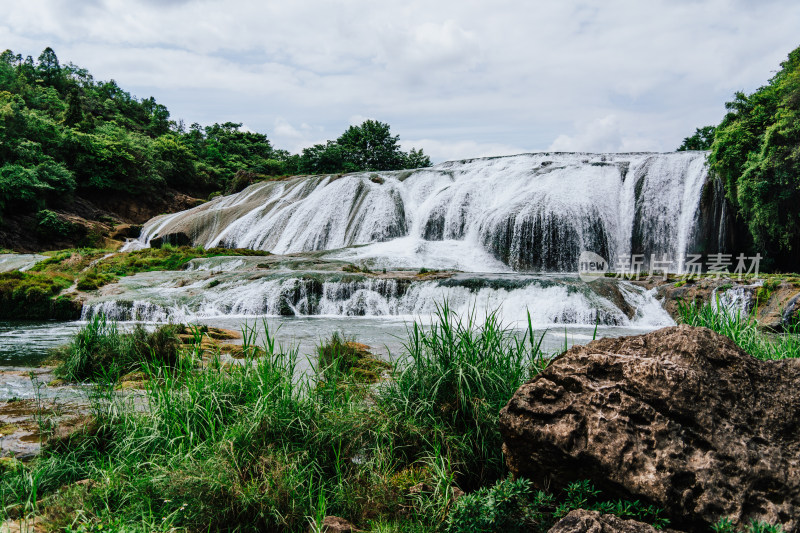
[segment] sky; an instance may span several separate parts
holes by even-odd
[[[389,123],[406,148],[421,147],[436,161],[537,151],[672,151],[699,126],[719,123],[735,90],[750,92],[767,82],[791,50],[800,45],[800,3],[795,0],[655,0],[551,1],[387,0],[203,1],[189,0],[4,0],[0,28],[0,48],[35,57],[49,45],[62,61],[85,67],[99,80],[114,79],[124,89],[141,98],[152,96],[170,109],[172,119],[203,124],[232,121],[267,135],[275,147],[293,151],[337,137],[349,126],[370,118]]]

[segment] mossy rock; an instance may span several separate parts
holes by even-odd
[[[119,378],[118,384],[114,387],[118,390],[139,389],[144,388],[144,387],[148,380],[147,375],[143,372],[138,371],[134,372],[131,372]]]
[[[22,428],[14,424],[6,424],[4,425],[0,425],[0,437],[7,436],[17,432]]]
[[[25,468],[24,463],[12,457],[0,457],[0,474],[11,473],[17,472]]]

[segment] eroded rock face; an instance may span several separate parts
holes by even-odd
[[[558,488],[573,480],[590,478],[606,495],[644,500],[664,508],[676,527],[706,529],[723,516],[732,520],[738,527],[754,519],[783,525],[785,531],[800,530],[800,360],[758,361],[739,349],[732,341],[705,328],[677,326],[639,336],[603,339],[573,348],[556,358],[544,372],[520,388],[502,411],[500,423],[507,463],[514,475],[528,477],[541,487]]]
[[[613,515],[607,515],[594,511],[580,509],[572,511],[551,528],[547,533],[655,533],[659,531],[650,525],[633,520],[625,520]],[[659,530],[663,533],[679,533],[673,530]]]

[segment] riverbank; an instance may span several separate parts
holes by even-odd
[[[541,339],[530,330],[522,337],[502,328],[493,315],[480,324],[457,318],[444,307],[431,328],[413,327],[406,340],[407,354],[376,382],[374,371],[367,380],[353,354],[363,354],[364,346],[346,350],[343,342],[329,342],[320,348],[316,366],[297,377],[298,351],[279,347],[271,336],[257,348],[243,338],[244,364],[222,365],[217,357],[198,357],[196,348],[181,350],[180,360],[145,364],[141,402],[113,392],[116,383],[99,378],[90,401],[91,423],[50,445],[31,464],[9,463],[0,485],[0,503],[7,519],[38,516],[37,526],[46,531],[70,526],[73,530],[154,531],[230,528],[304,531],[322,524],[324,516],[338,515],[367,531],[470,531],[475,523],[521,525],[543,532],[574,508],[595,508],[662,526],[668,525],[664,512],[643,503],[621,502],[593,490],[590,481],[577,480],[565,490],[549,494],[534,491],[524,480],[511,483],[501,449],[502,440],[497,428],[499,411],[522,383],[545,369],[551,356],[541,351]],[[686,319],[700,319],[711,311],[687,309]],[[739,328],[723,316],[707,324]],[[797,351],[781,353],[781,357],[797,357]]]

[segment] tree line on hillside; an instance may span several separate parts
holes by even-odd
[[[398,137],[391,134],[389,125],[373,120],[349,128],[337,139],[305,149],[300,155],[274,148],[265,134],[242,130],[242,124],[229,122],[204,127],[195,123],[187,128],[182,121],[171,120],[169,110],[151,97],[139,99],[119,87],[115,81],[96,81],[88,71],[71,63],[62,66],[52,48],[46,48],[36,61],[7,50],[0,55],[0,216],[16,212],[26,213],[65,205],[77,194],[105,194],[140,195],[158,193],[170,188],[195,195],[205,195],[213,191],[230,191],[237,173],[245,173],[249,178],[311,173],[336,173],[366,170],[393,170],[431,165],[430,160],[421,150],[401,151]]]
[[[719,125],[698,128],[694,135],[686,138],[678,150],[710,150],[708,161],[712,175],[723,182],[727,198],[736,211],[738,219],[747,227],[754,251],[760,252],[775,268],[796,271],[800,256],[800,47],[791,52],[779,71],[764,85],[750,95],[740,92],[735,93],[733,100],[725,104],[727,113]]]

